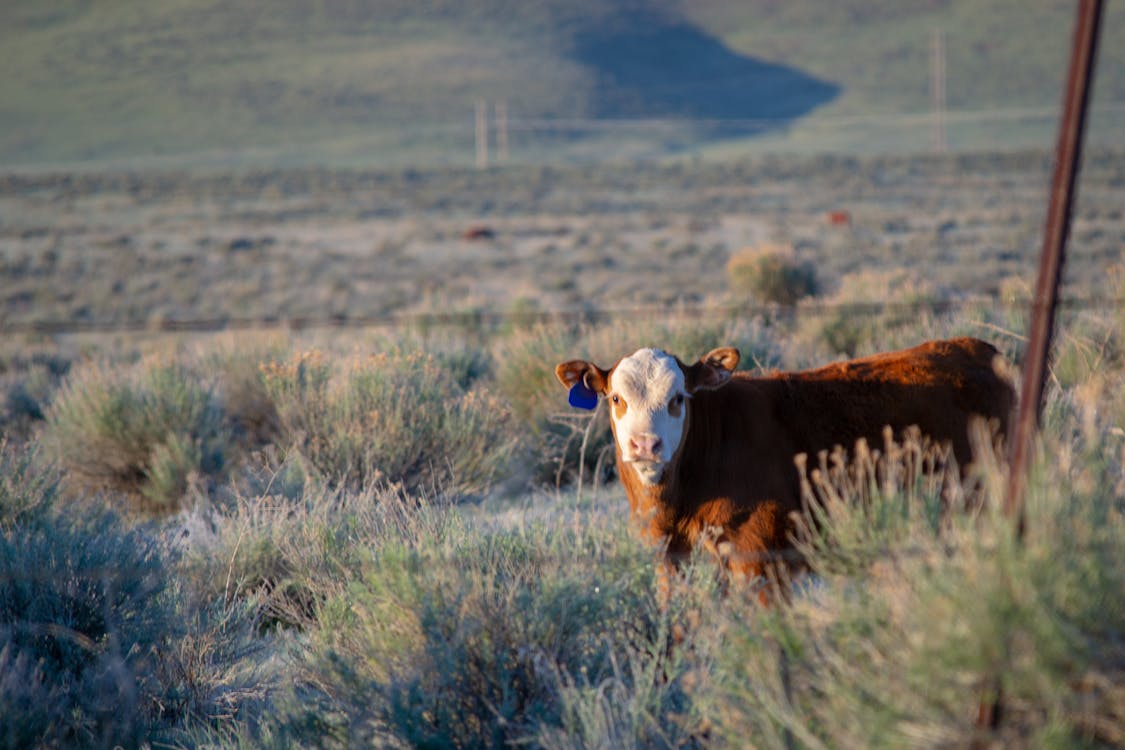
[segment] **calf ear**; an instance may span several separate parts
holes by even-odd
[[[572,360],[558,365],[555,369],[556,375],[562,384],[569,389],[581,382],[595,393],[606,393],[608,386],[609,371],[604,370],[589,362],[582,360]]]
[[[737,349],[729,347],[722,347],[713,350],[685,370],[685,386],[689,393],[699,390],[715,389],[728,382],[740,359],[740,355]]]

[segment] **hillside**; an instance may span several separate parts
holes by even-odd
[[[232,3],[213,0],[105,0],[101,2],[9,0],[0,13],[0,166],[184,156],[192,163],[263,162],[466,162],[472,155],[472,111],[475,100],[506,101],[513,120],[513,151],[531,157],[578,140],[595,155],[629,155],[632,140],[659,151],[772,130],[780,145],[804,148],[797,123],[832,124],[843,117],[924,113],[928,107],[929,43],[933,28],[945,30],[948,54],[948,102],[951,109],[1050,108],[1057,104],[1071,21],[1071,3],[965,0],[848,0],[827,5],[811,0],[736,2],[732,0],[637,0],[610,4],[581,0],[451,2],[447,0],[241,0]],[[1096,103],[1125,103],[1125,10],[1114,4],[1107,14]],[[595,138],[601,120],[671,118],[685,125],[644,133],[634,128]],[[570,124],[544,130],[542,117]]]

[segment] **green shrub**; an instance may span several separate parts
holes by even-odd
[[[798,262],[791,246],[767,244],[762,246],[742,251],[732,256],[728,262],[727,269],[730,286],[733,292],[750,295],[757,303],[792,306],[802,299],[814,296],[820,291],[814,265],[808,262]]]
[[[635,746],[686,735],[670,709],[683,706],[682,664],[666,659],[667,623],[656,611],[652,595],[652,558],[623,536],[624,524],[597,531],[561,532],[538,526],[520,530],[470,528],[449,513],[423,504],[393,511],[398,521],[387,525],[350,586],[322,607],[320,628],[308,654],[300,704],[291,708],[288,729],[295,741],[337,746],[365,744],[441,747],[498,747],[537,739],[558,747],[564,737],[581,732],[582,701],[604,685],[614,685],[613,732]],[[598,734],[593,722],[584,728],[587,738]],[[392,511],[394,502],[379,506]]]
[[[217,391],[207,380],[181,362],[150,359],[120,370],[105,362],[85,366],[72,373],[50,408],[47,440],[75,489],[81,492],[111,491],[121,494],[132,507],[151,512],[178,511],[192,482],[221,479],[234,457],[235,447]]]
[[[55,391],[71,366],[71,360],[58,352],[35,351],[29,354],[22,352],[16,354],[0,353],[0,432],[9,438],[28,439],[45,418],[46,412]]]
[[[1110,369],[1120,370],[1122,356],[1120,334],[1111,321],[1089,316],[1080,315],[1072,318],[1062,316],[1056,321],[1052,344],[1051,377],[1060,387],[1069,388],[1088,382],[1091,378],[1100,377]]]
[[[57,745],[104,746],[135,743],[160,722],[163,688],[155,677],[161,644],[180,633],[165,593],[166,579],[156,547],[139,533],[122,531],[111,516],[101,514],[77,523],[45,510],[0,532],[0,741],[9,746]]]
[[[938,288],[908,271],[899,269],[890,271],[867,271],[844,275],[836,292],[821,299],[822,307],[812,305],[799,309],[798,335],[820,343],[832,353],[853,356],[912,345],[933,336],[935,314],[930,305],[938,299]]]
[[[16,526],[29,523],[53,508],[57,496],[59,479],[55,470],[41,466],[34,447],[14,448],[4,439],[0,439],[0,533],[6,533]]]
[[[573,410],[567,405],[566,396],[554,373],[555,366],[564,360],[576,357],[577,343],[583,330],[554,325],[541,325],[517,331],[495,341],[493,345],[497,387],[511,405],[514,415],[524,428],[530,451],[534,459],[529,478],[539,484],[561,481],[562,472],[578,466],[578,449],[583,431],[589,428],[594,438],[586,456],[593,462],[598,454],[609,444],[606,435],[608,425],[602,409],[595,415]]]
[[[96,510],[78,514],[58,502],[57,472],[37,465],[29,453],[0,447],[0,690],[0,747],[119,747],[159,741],[178,743],[176,738],[200,724],[228,728],[250,718],[275,680],[262,667],[264,660],[249,637],[253,632],[249,609],[192,601],[177,584],[174,563],[163,543],[147,529],[126,526],[112,513]]]
[[[1044,747],[1110,747],[1120,745],[1125,704],[1125,648],[1120,635],[1125,616],[1125,529],[1120,501],[1125,482],[1119,455],[1105,442],[1087,461],[1067,461],[1071,448],[1052,440],[1029,485],[1026,536],[1017,541],[1012,524],[999,513],[1004,475],[986,460],[981,478],[987,504],[980,514],[946,514],[941,492],[922,493],[907,503],[894,484],[860,497],[837,484],[842,501],[831,508],[824,533],[833,543],[804,545],[823,584],[785,608],[749,613],[733,607],[714,685],[716,736],[722,744],[739,745],[752,736],[758,746],[868,748],[997,746]],[[978,703],[995,700],[998,685],[1003,708],[997,730],[979,729],[973,724]],[[883,531],[871,534],[872,519],[898,519],[874,524]]]
[[[194,528],[185,549],[182,573],[189,589],[203,602],[244,603],[254,609],[262,626],[316,627],[318,605],[327,598],[340,595],[360,561],[368,555],[367,548],[382,526],[380,503],[401,501],[393,490],[333,490],[309,484],[296,497],[268,494],[237,498],[231,506],[207,519],[207,528]]]
[[[267,363],[283,361],[287,356],[287,347],[269,338],[223,342],[209,348],[191,358],[198,370],[209,374],[214,381],[221,400],[225,421],[236,444],[250,451],[275,443],[281,434],[276,407],[266,389],[261,375],[262,369]]]
[[[357,487],[376,482],[402,483],[409,488],[436,487],[456,492],[478,492],[487,489],[510,460],[514,450],[509,411],[505,403],[482,388],[464,390],[439,358],[419,352],[396,352],[331,362],[320,352],[306,352],[285,362],[265,364],[262,371],[264,385],[275,405],[285,445],[293,445],[321,477],[334,484]]]

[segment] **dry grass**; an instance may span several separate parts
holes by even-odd
[[[580,168],[523,168],[476,173],[453,170],[368,172],[278,171],[239,175],[195,176],[187,174],[0,177],[0,203],[6,219],[0,231],[0,311],[7,326],[45,320],[79,324],[152,323],[174,320],[376,317],[405,312],[512,309],[520,299],[534,299],[542,311],[727,301],[727,262],[742,248],[770,242],[792,245],[800,262],[813,264],[819,284],[829,291],[846,273],[907,268],[946,290],[993,295],[1000,280],[1033,268],[1049,162],[1041,153],[923,159],[758,159],[683,167],[647,165]],[[1078,297],[1109,290],[1103,268],[1118,259],[1125,230],[1117,181],[1121,154],[1092,154],[1083,172],[1082,209],[1077,212],[1065,291]],[[478,222],[492,226],[497,238],[486,242],[461,241],[463,229]],[[848,226],[831,225],[826,212],[843,208],[852,216]]]
[[[751,731],[760,747],[963,747],[979,741],[1003,747],[1112,747],[1123,739],[1125,655],[1119,638],[1125,613],[1114,591],[1122,588],[1122,456],[1107,452],[1103,434],[1083,460],[1060,466],[1039,465],[1028,496],[1026,537],[1019,541],[1000,511],[1003,483],[1001,463],[980,458],[985,505],[979,513],[951,512],[939,482],[928,491],[903,493],[901,482],[886,483],[874,460],[858,484],[852,473],[823,475],[820,495],[836,498],[827,506],[823,535],[813,535],[802,545],[822,581],[812,595],[771,613],[731,613],[716,691],[719,735],[735,745]],[[998,684],[1004,707],[998,729],[982,731],[974,722],[976,704],[995,699]],[[909,451],[892,459],[911,472]],[[1070,448],[1050,439],[1048,452]]]
[[[998,679],[1008,708],[999,730],[981,739],[996,746],[1113,747],[1122,744],[1125,448],[1125,374],[1119,311],[1068,311],[1061,318],[1023,544],[993,510],[1002,466],[986,463],[974,481],[986,507],[962,512],[949,485],[907,470],[911,453],[893,455],[891,471],[824,476],[832,490],[819,533],[802,540],[820,578],[787,606],[765,611],[738,595],[717,598],[708,560],[699,560],[668,610],[656,606],[653,554],[630,533],[619,488],[574,483],[581,430],[557,425],[568,408],[552,367],[579,356],[607,365],[640,346],[657,345],[690,360],[718,344],[739,346],[747,366],[811,367],[836,356],[965,333],[985,336],[1018,358],[1023,307],[1006,308],[1019,283],[989,280],[1028,218],[1023,191],[1042,170],[981,157],[975,161],[765,164],[752,195],[792,227],[767,231],[741,207],[748,173],[735,164],[706,191],[655,189],[670,172],[547,173],[529,177],[490,247],[460,243],[461,217],[483,213],[489,185],[517,193],[512,175],[389,177],[386,184],[290,175],[288,208],[268,219],[275,242],[237,243],[254,211],[278,207],[270,179],[208,183],[199,204],[173,195],[188,182],[97,187],[126,198],[99,204],[92,187],[51,181],[15,200],[25,207],[2,239],[11,258],[34,246],[45,271],[5,267],[20,282],[3,304],[20,320],[19,294],[53,283],[61,310],[114,318],[124,310],[85,297],[81,228],[95,215],[135,240],[93,249],[92,291],[119,268],[150,262],[157,284],[128,298],[145,316],[176,280],[162,263],[190,254],[182,284],[198,293],[182,310],[228,311],[301,295],[278,270],[295,270],[305,310],[399,290],[396,305],[477,312],[449,330],[424,325],[407,332],[307,332],[175,341],[92,336],[68,339],[54,355],[47,338],[15,343],[2,360],[10,394],[22,382],[28,407],[2,425],[14,438],[0,453],[0,744],[229,746],[474,745],[526,744],[533,747],[949,747],[973,741],[973,710]],[[839,308],[752,320],[670,314],[594,325],[528,324],[529,314],[572,296],[595,304],[709,295],[724,285],[727,249],[759,242],[776,236],[815,260],[830,301],[908,303],[867,319]],[[998,295],[946,314],[918,316],[909,303],[946,291],[967,268]],[[399,190],[411,207],[370,223],[345,199],[358,183],[378,201]],[[1089,165],[1091,205],[1117,204],[1111,160]],[[375,244],[379,279],[353,297],[333,285],[366,263]],[[31,229],[62,194],[55,261]],[[226,238],[188,252],[170,227],[182,221]],[[186,498],[192,511],[141,517],[103,513],[96,502],[172,510]],[[822,208],[853,194],[849,227],[824,228]],[[608,463],[608,431],[593,426],[585,466]],[[279,296],[240,297],[211,279],[253,287],[259,274]],[[320,222],[347,224],[328,244],[348,252],[314,254]],[[1085,217],[1106,234],[1084,240],[1090,248],[1114,238],[1109,213]],[[931,269],[918,266],[927,241],[950,257]],[[429,249],[444,252],[424,302]],[[1009,180],[1011,206],[980,201]],[[524,313],[506,326],[485,320],[494,308]],[[960,262],[979,238],[987,266]],[[459,290],[464,268],[491,269]],[[539,283],[571,286],[541,299]],[[540,264],[536,251],[548,242],[559,248]]]
[[[189,600],[175,571],[175,558],[161,541],[144,528],[130,525],[105,510],[79,509],[60,500],[57,474],[34,461],[22,450],[1,446],[0,461],[5,476],[0,507],[0,743],[10,747],[116,747],[163,739],[172,741],[176,732],[199,723],[229,722],[241,716],[242,707],[263,699],[274,683],[260,664],[265,642],[252,639],[252,622],[247,609]]]
[[[319,351],[301,352],[287,360],[262,366],[264,388],[276,407],[281,434],[278,443],[284,449],[293,448],[310,463],[314,473],[335,485],[358,487],[379,483],[396,483],[412,488],[447,488],[454,492],[485,492],[517,451],[506,403],[483,388],[462,389],[440,358],[422,352],[402,353],[393,352],[332,361]]]
[[[177,509],[193,484],[220,479],[238,450],[226,424],[219,395],[209,376],[205,376],[183,363],[158,356],[124,368],[104,361],[81,367],[71,375],[54,400],[49,413],[46,440],[66,471],[67,478],[78,494],[103,491],[126,498],[130,507],[163,514]]]
[[[503,463],[505,443],[558,412],[565,396],[549,368],[558,359],[584,355],[606,363],[635,346],[658,343],[690,357],[721,343],[740,345],[751,361],[777,362],[788,324],[683,321],[580,329],[509,329],[494,340],[488,357],[437,341],[424,353],[414,338],[376,344],[365,339],[317,351],[276,342],[244,357],[221,344],[174,350],[118,368],[109,360],[77,368],[53,400],[51,428],[111,425],[122,435],[187,414],[186,430],[208,411],[159,408],[155,394],[207,394],[223,417],[231,393],[263,394],[278,419],[273,437],[199,490],[193,512],[143,524],[101,514],[60,495],[46,455],[9,452],[0,491],[0,532],[20,594],[7,600],[40,623],[61,623],[94,642],[133,638],[142,648],[110,682],[81,647],[49,670],[17,638],[4,652],[0,696],[10,706],[36,705],[6,736],[33,742],[62,715],[83,717],[88,745],[114,740],[348,746],[359,742],[488,746],[516,741],[546,747],[743,745],[749,735],[756,746],[926,747],[971,740],[971,711],[995,675],[1011,703],[995,742],[1110,746],[1119,741],[1122,678],[1120,588],[1125,433],[1121,433],[1121,360],[1108,345],[1051,384],[1044,421],[1047,433],[1030,497],[1027,539],[1018,546],[995,509],[1002,465],[985,460],[974,477],[969,512],[953,478],[917,472],[922,452],[894,447],[821,471],[822,524],[801,542],[820,580],[787,606],[764,612],[738,595],[717,599],[710,561],[701,558],[668,610],[657,607],[653,554],[630,532],[618,489],[605,509],[563,491],[527,496],[526,467]],[[404,482],[398,489],[345,481],[361,469],[375,471],[383,434],[401,437],[408,425],[426,444],[396,448],[470,469],[459,476],[506,480],[505,493],[471,510],[454,502],[472,497],[475,480]],[[90,700],[131,686],[164,708],[122,724]],[[1078,317],[1059,332],[1078,354],[1101,326]],[[116,601],[86,571],[104,563],[120,571]],[[27,580],[25,572],[58,564],[65,591]],[[100,614],[84,624],[68,608],[91,596],[101,602],[78,613],[116,613],[108,631]],[[943,321],[899,321],[896,335],[926,334]],[[487,392],[505,393],[511,405],[482,407],[474,399]],[[99,483],[104,498],[120,504],[120,490]],[[127,419],[102,418],[108,401]],[[463,411],[485,421],[448,421]],[[99,455],[116,455],[112,442],[102,442]]]
[[[815,296],[819,290],[815,268],[810,262],[797,262],[793,247],[786,245],[767,244],[742,250],[732,255],[726,267],[732,290],[736,293],[750,295],[750,301],[760,304],[793,305],[803,298]]]

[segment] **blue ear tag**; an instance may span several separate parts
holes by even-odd
[[[568,398],[569,404],[574,407],[587,410],[594,410],[597,406],[598,400],[596,392],[590,388],[581,380],[571,387]]]

